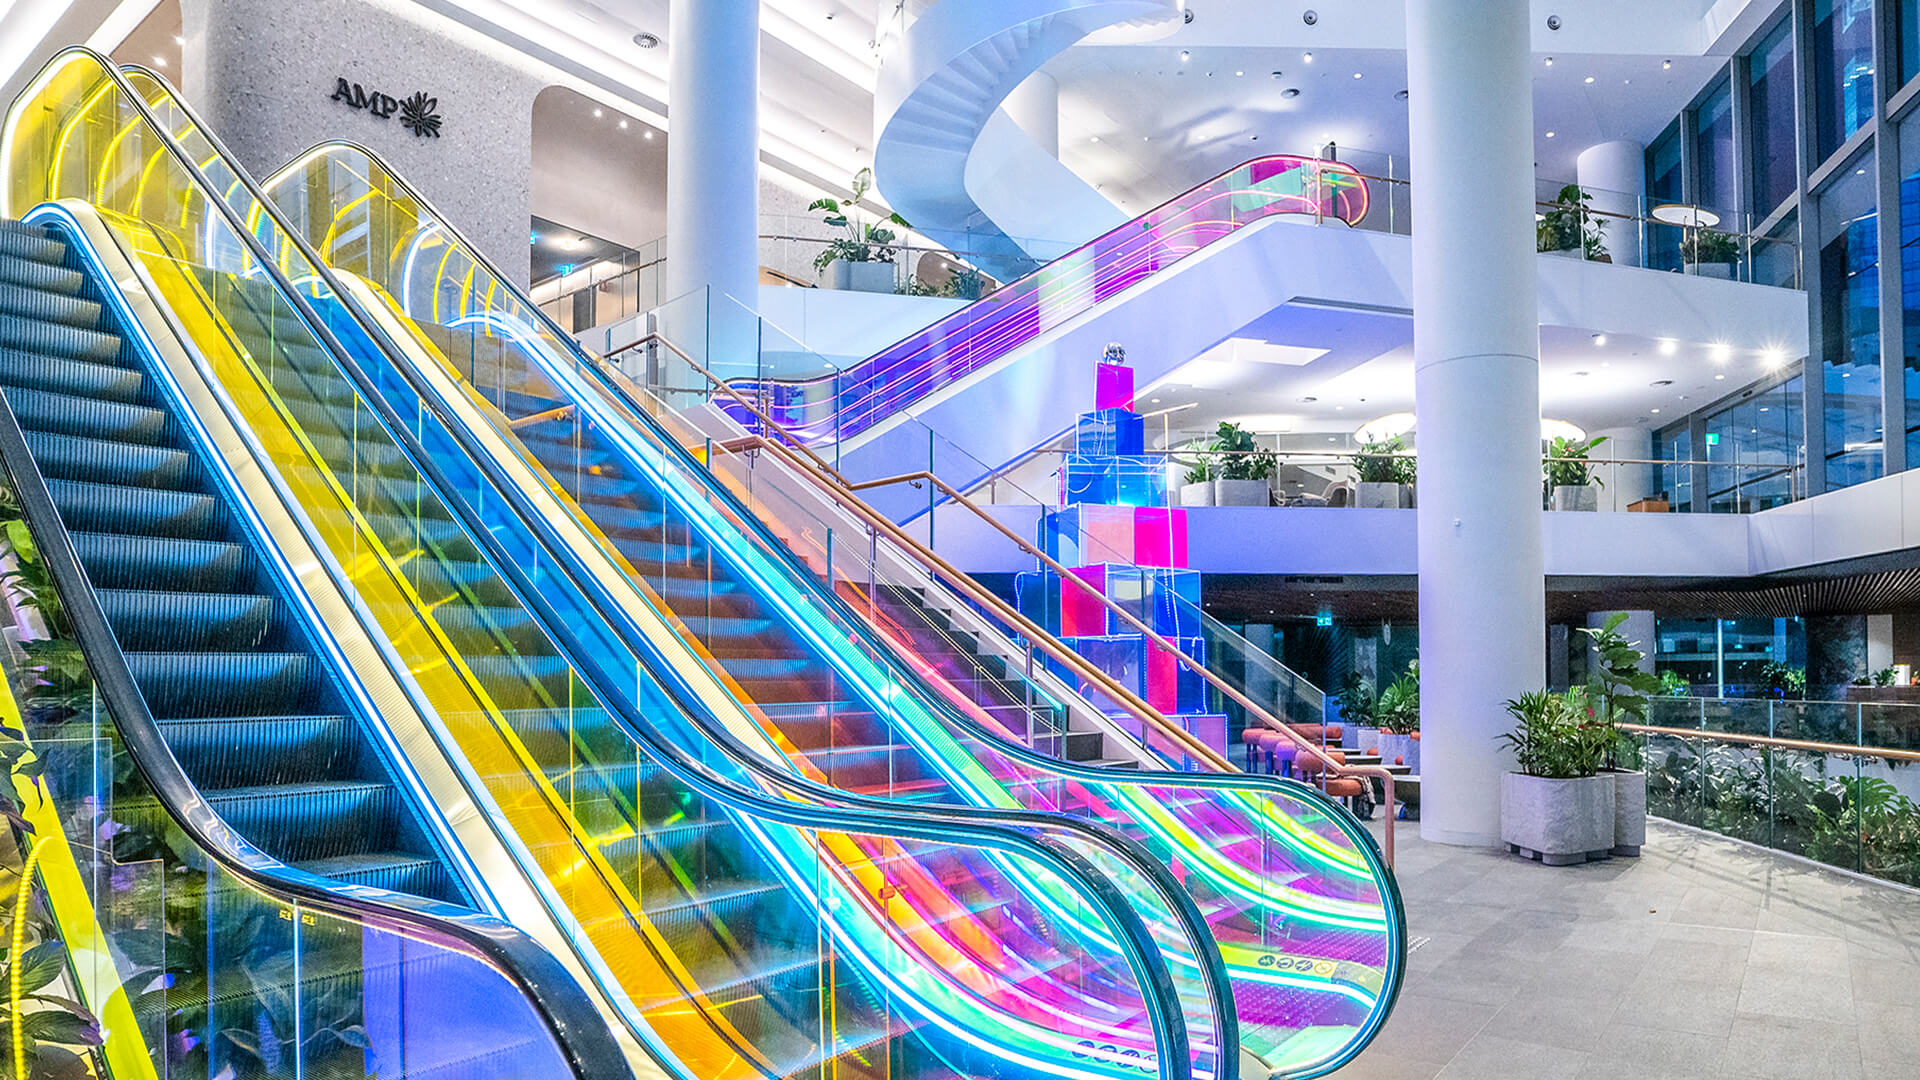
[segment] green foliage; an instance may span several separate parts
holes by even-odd
[[[1381,692],[1376,709],[1380,727],[1396,734],[1411,734],[1420,731],[1418,666],[1416,661],[1409,665],[1409,669]]]
[[[1363,444],[1353,459],[1359,482],[1411,484],[1416,481],[1416,463],[1413,457],[1405,455],[1407,448],[1403,437],[1397,435],[1383,440],[1369,441]]]
[[[1594,215],[1590,209],[1591,196],[1577,185],[1569,184],[1560,190],[1555,200],[1542,215],[1536,226],[1537,250],[1543,252],[1581,250],[1584,258],[1597,259],[1608,254],[1604,243],[1605,219]]]
[[[1583,486],[1592,483],[1603,485],[1594,474],[1588,460],[1591,451],[1608,440],[1605,435],[1583,440],[1573,440],[1560,435],[1551,440],[1545,464],[1547,481],[1550,487]]]
[[[980,299],[989,289],[991,281],[984,273],[975,267],[957,264],[937,294],[948,298],[972,301]]]
[[[1223,421],[1219,424],[1214,438],[1206,447],[1196,452],[1191,460],[1181,459],[1189,466],[1186,478],[1187,483],[1199,483],[1214,480],[1269,480],[1274,474],[1277,462],[1274,452],[1260,449],[1253,433],[1245,430],[1235,423]]]
[[[1660,671],[1658,676],[1660,684],[1659,692],[1661,696],[1676,698],[1690,696],[1692,689],[1691,684],[1682,676],[1678,672],[1671,669]],[[1804,680],[1804,671],[1801,676]]]
[[[1591,650],[1599,662],[1590,666],[1593,697],[1605,703],[1613,714],[1644,725],[1647,721],[1647,696],[1662,691],[1662,679],[1638,668],[1645,655],[1635,642],[1629,641],[1617,630],[1627,618],[1626,612],[1616,612],[1599,628],[1577,628],[1588,637]]]
[[[1885,687],[1894,685],[1895,671],[1893,667],[1889,666],[1873,673],[1872,684],[1877,687]]]
[[[1517,763],[1526,775],[1554,779],[1584,778],[1596,775],[1606,763],[1619,736],[1604,707],[1591,700],[1584,689],[1575,688],[1564,693],[1533,691],[1504,703],[1516,727],[1500,737],[1514,753]]]
[[[1735,236],[1721,231],[1703,227],[1687,230],[1680,243],[1680,251],[1683,261],[1690,264],[1733,264],[1739,259],[1739,245]]]
[[[899,234],[887,226],[910,227],[905,219],[895,212],[880,220],[868,220],[859,212],[858,204],[872,188],[873,178],[871,168],[857,172],[851,181],[852,198],[844,202],[831,198],[819,198],[809,205],[808,210],[823,212],[822,222],[829,227],[844,230],[845,235],[832,239],[814,260],[815,271],[823,272],[835,261],[860,262],[891,262],[897,253],[895,242]]]
[[[1343,722],[1357,726],[1378,727],[1378,704],[1374,690],[1370,683],[1357,671],[1350,671],[1342,681],[1340,691],[1341,713]]]
[[[1794,668],[1782,662],[1770,661],[1762,669],[1760,681],[1763,695],[1780,699],[1800,700],[1804,698],[1806,686],[1806,672],[1804,668]]]

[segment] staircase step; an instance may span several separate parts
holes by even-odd
[[[52,479],[46,484],[68,527],[76,531],[111,533],[135,536],[206,540],[211,538],[220,521],[217,502],[206,494]]]

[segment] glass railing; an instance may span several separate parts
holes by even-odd
[[[674,699],[639,666],[596,651],[600,665],[582,671],[567,658],[590,649],[576,634],[591,623],[550,567],[530,552],[504,553],[497,537],[510,523],[481,519],[440,492],[455,488],[419,440],[446,437],[422,415],[401,419],[358,396],[366,376],[334,330],[365,346],[321,275],[282,242],[277,260],[241,223],[248,217],[213,200],[178,237],[191,255],[156,257],[155,278],[224,297],[203,349],[204,375],[227,415],[254,442],[359,604],[437,715],[443,748],[464,767],[473,794],[593,975],[615,1021],[625,1023],[667,1068],[687,1076],[822,1075],[856,1059],[962,1061],[977,1075],[1017,1074],[1039,1059],[1084,1076],[1128,1075],[1143,1064],[1174,1080],[1188,1075],[1184,1033],[1161,958],[1140,923],[1079,860],[1014,830],[942,819],[935,825],[814,807],[738,785],[739,764],[719,753],[697,758],[647,725],[685,723]],[[166,111],[196,154],[218,152],[156,82],[140,92]]]
[[[41,780],[24,806],[32,835],[12,834],[40,872],[43,901],[14,908],[14,972],[21,974],[21,941],[41,940],[29,1038],[12,1042],[36,1076],[86,1074],[86,1046],[99,1045],[107,1072],[120,1077],[359,1075],[628,1075],[627,1065],[586,997],[549,955],[524,934],[491,919],[447,905],[335,882],[279,864],[243,840],[193,787],[162,736],[10,408],[0,404],[0,459],[7,495],[10,610],[24,615],[2,660],[10,692],[1,706],[10,756],[30,742]],[[1,145],[6,216],[26,215],[66,237],[69,267],[91,281],[92,299],[121,308],[150,303],[197,347],[235,359],[232,341],[189,331],[225,322],[233,297],[157,284],[175,275],[165,248],[199,249],[209,206],[191,168],[105,61],[85,50],[69,50],[40,72],[9,111]],[[108,277],[79,222],[96,220],[133,274]]]
[[[1646,777],[1649,814],[1855,872],[1911,886],[1920,886],[1920,706],[1891,702],[1662,698],[1650,700],[1647,726],[1636,730]]]
[[[738,381],[782,426],[809,444],[837,443],[856,436],[907,405],[961,379],[1133,285],[1249,225],[1285,214],[1354,222],[1366,217],[1366,190],[1351,167],[1309,158],[1279,156],[1255,159],[1201,185],[1020,278],[874,356],[846,369],[809,370],[777,355],[765,354],[759,370]]]
[[[451,321],[476,331],[446,327],[429,305],[404,299],[440,295],[434,281],[395,276],[408,260],[373,265],[340,252],[327,259],[371,281],[407,322],[397,332],[417,338],[494,408],[473,413],[582,518],[638,591],[634,606],[667,613],[674,634],[694,640],[711,673],[747,703],[768,759],[851,792],[903,800],[968,803],[1126,821],[1129,832],[1169,864],[1193,862],[1213,872],[1194,892],[1226,943],[1244,1031],[1258,1022],[1263,1042],[1290,1038],[1288,1068],[1330,1067],[1369,1036],[1397,981],[1397,918],[1369,868],[1370,842],[1332,806],[1304,804],[1280,785],[1253,783],[1210,797],[1205,788],[1233,788],[1234,781],[1162,778],[1119,780],[1090,769],[1076,774],[981,734],[962,715],[1015,732],[1045,723],[1057,737],[1058,698],[953,650],[940,655],[923,639],[912,656],[923,668],[901,670],[891,651],[906,642],[877,636],[844,605],[880,602],[877,559],[862,559],[880,538],[770,489],[751,458],[711,444],[680,417],[581,358],[505,299],[469,258],[453,257],[468,302]],[[331,148],[309,156],[268,182],[295,221],[326,219],[301,201],[334,185],[330,204],[351,220],[330,231],[380,233],[404,226],[440,242],[454,233],[398,181],[357,149]],[[1352,965],[1320,993],[1327,1013],[1261,1000],[1261,971],[1321,962]],[[1365,925],[1357,952],[1324,938],[1296,941],[1280,962],[1260,956],[1273,946],[1260,908]],[[777,539],[720,493],[682,450],[689,448],[782,534]],[[1332,880],[1280,887],[1309,870],[1302,845],[1349,861]],[[811,588],[782,540],[822,574],[829,589]],[[950,694],[955,717],[921,704],[942,699],[928,679]],[[1262,821],[1292,823],[1302,831],[1264,827]],[[907,596],[886,578],[887,599]],[[910,603],[889,614],[921,616]]]

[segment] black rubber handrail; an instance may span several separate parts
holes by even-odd
[[[584,1080],[633,1077],[629,1065],[591,1005],[559,962],[524,932],[500,920],[444,902],[365,886],[336,882],[283,863],[251,844],[220,817],[180,766],[154,720],[83,567],[9,402],[0,394],[0,466],[70,622],[75,639],[126,752],[166,813],[215,865],[264,893],[351,922],[408,934],[482,959],[514,984],[548,1028],[576,1076]]]
[[[771,799],[736,785],[659,737],[596,664],[582,665],[574,658],[596,654],[538,590],[465,498],[445,496],[458,490],[259,239],[170,136],[165,143],[320,344],[364,404],[454,514],[467,537],[508,584],[624,734],[694,792],[746,815],[813,830],[900,837],[982,848],[1032,859],[1053,872],[1118,931],[1119,946],[1141,987],[1156,1036],[1162,1080],[1191,1080],[1191,1057],[1185,1023],[1167,963],[1139,915],[1113,883],[1084,858],[1045,832],[1070,833],[1130,864],[1162,893],[1188,930],[1205,973],[1209,956],[1219,966],[1218,950],[1195,905],[1161,864],[1129,839],[1079,820],[1051,815],[914,807],[849,795],[770,769],[751,754],[736,761],[777,787],[820,805]],[[522,525],[562,564],[568,583],[580,588],[578,566],[490,455],[481,452],[464,426],[449,420],[443,403],[417,386],[418,373],[400,362],[394,365],[442,427],[454,437]],[[282,221],[276,206],[162,78],[136,65],[126,66],[163,87],[265,215],[362,326],[373,323],[302,238]],[[591,589],[582,589],[590,608],[616,626],[625,622]],[[160,129],[146,102],[116,73],[115,77],[145,120]],[[684,715],[691,692],[675,679],[664,684]],[[1223,1046],[1221,1069],[1232,1069],[1238,1048]],[[1217,1016],[1224,984],[1209,984]],[[710,730],[692,713],[684,717],[701,730]]]

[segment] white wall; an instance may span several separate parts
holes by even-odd
[[[185,40],[182,91],[248,170],[262,177],[313,144],[335,138],[361,142],[385,158],[522,285],[527,275],[531,185],[530,151],[533,102],[547,80],[539,67],[466,28],[404,0],[181,0]],[[330,99],[341,77],[400,99],[419,91],[436,98],[443,122],[439,138],[415,138],[394,117],[383,120]]]

